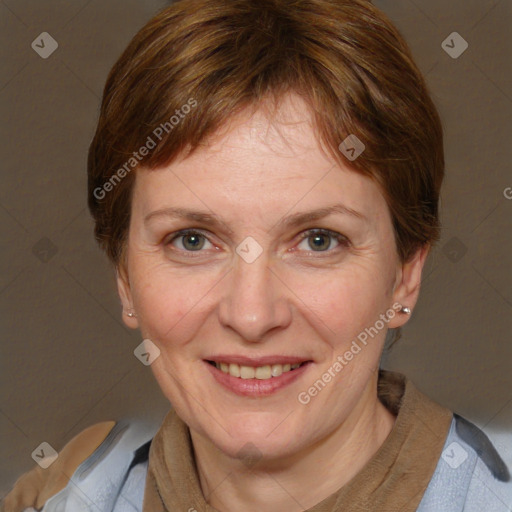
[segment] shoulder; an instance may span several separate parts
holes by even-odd
[[[480,512],[484,510],[491,512],[510,512],[512,508],[512,482],[509,469],[485,433],[475,425],[459,415],[454,414],[451,426],[440,458],[433,476],[421,502],[418,512],[449,512],[462,509],[466,512]]]
[[[57,459],[46,469],[36,466],[17,480],[12,490],[5,498],[1,508],[2,512],[21,512],[30,507],[38,509],[50,503],[65,500],[68,505],[76,498],[75,493],[91,496],[95,492],[101,492],[108,497],[109,491],[114,496],[130,469],[148,454],[150,441],[159,426],[139,419],[134,420],[108,421],[95,424],[82,431],[67,443],[58,454]],[[105,481],[109,481],[109,490],[101,487]],[[49,506],[49,511],[54,507]]]
[[[68,483],[69,479],[68,475],[72,475],[81,463],[91,455],[101,444],[115,425],[115,421],[105,421],[91,426],[83,430],[73,438],[63,447],[54,463],[46,469],[36,466],[18,479],[10,493],[6,497],[3,504],[4,512],[14,512],[29,507],[40,508],[48,498],[62,490]]]

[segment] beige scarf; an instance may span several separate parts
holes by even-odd
[[[401,374],[381,371],[379,375],[379,399],[397,417],[392,431],[380,448],[356,476],[336,492],[306,512],[365,512],[369,511],[390,512],[414,512],[418,506],[438,463],[452,419],[452,413],[432,401],[420,392]],[[206,502],[202,492],[193,454],[189,429],[172,409],[164,420],[151,445],[143,508],[143,512],[170,512],[195,510],[199,512],[219,512]]]

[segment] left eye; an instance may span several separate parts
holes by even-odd
[[[301,242],[299,246],[304,243],[308,244],[309,248],[301,248],[306,250],[310,250],[314,252],[325,252],[332,248],[333,243],[337,243],[340,246],[348,246],[348,240],[343,235],[329,230],[319,229],[312,229],[301,234]]]
[[[186,231],[184,232],[180,232],[173,237],[168,243],[172,245],[176,242],[182,242],[178,245],[178,249],[182,249],[188,251],[193,251],[197,252],[204,248],[205,243],[212,245],[203,234],[193,231]]]

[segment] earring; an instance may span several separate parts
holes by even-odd
[[[135,313],[131,312],[129,312],[125,314],[127,315],[127,316],[131,318],[136,316]]]
[[[399,311],[401,312],[408,315],[411,314],[411,310],[410,308],[406,306],[402,306],[401,310]]]

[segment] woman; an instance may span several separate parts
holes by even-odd
[[[387,335],[397,337],[417,303],[424,261],[439,235],[438,201],[444,169],[442,128],[424,81],[402,37],[381,12],[364,0],[181,0],[160,13],[138,33],[111,71],[105,88],[98,127],[88,155],[89,206],[94,219],[96,237],[115,267],[125,324],[140,331],[145,341],[135,352],[148,365],[173,407],[156,433],[139,422],[108,422],[91,427],[71,441],[47,470],[37,469],[21,478],[5,502],[3,510],[42,510],[245,511],[454,511],[511,510],[510,472],[483,431],[430,400],[402,375],[378,370]]]

